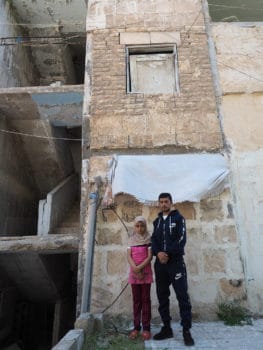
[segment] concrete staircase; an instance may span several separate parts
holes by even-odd
[[[62,234],[79,235],[80,231],[80,208],[79,205],[81,204],[77,201],[65,216],[65,218],[58,227],[55,228],[52,232],[52,234]]]

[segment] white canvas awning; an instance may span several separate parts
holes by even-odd
[[[109,174],[109,181],[112,187],[112,196],[122,193],[131,194],[142,203],[149,204],[156,202],[160,193],[165,192],[171,193],[174,203],[189,201],[196,202],[202,199],[219,194],[228,186],[227,176],[229,172],[226,158],[220,154],[205,154],[200,154],[157,155],[135,155],[115,156],[112,160]]]

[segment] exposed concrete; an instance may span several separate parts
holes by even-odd
[[[46,200],[41,200],[39,203],[38,228],[37,235],[46,235],[52,232],[53,229],[57,227],[64,218],[65,218],[76,199],[78,194],[78,177],[75,173],[64,180],[50,192],[48,194]]]
[[[0,74],[1,78],[0,83],[0,88],[6,87],[23,86],[34,85],[38,83],[38,73],[32,64],[32,58],[30,49],[27,47],[23,47],[18,43],[19,39],[24,32],[22,26],[16,26],[16,22],[9,1],[0,1],[0,34],[1,38],[0,53]],[[2,38],[7,37],[15,37],[15,45],[7,45]]]
[[[253,324],[251,325],[246,324],[242,326],[230,326],[226,325],[222,322],[204,322],[196,323],[194,322],[191,331],[193,337],[195,341],[195,346],[191,348],[198,350],[209,350],[207,349],[229,350],[238,349],[247,350],[251,349],[256,350],[261,350],[263,341],[263,322],[262,318],[257,320],[253,320]],[[181,328],[177,323],[173,322],[172,326],[174,333],[174,338],[158,341],[152,339],[144,343],[145,350],[185,350],[186,348],[183,339]],[[152,330],[152,334],[159,332],[161,325],[157,327],[155,325]]]
[[[50,279],[49,271],[47,270],[45,265],[37,253],[19,253],[15,254],[11,253],[12,254],[0,254],[0,266],[3,273],[11,280],[22,295],[32,301],[39,302],[44,300],[46,301],[53,302],[59,298],[59,292],[54,280]],[[62,279],[62,276],[57,276],[57,279]],[[58,263],[55,268],[58,269]]]
[[[0,132],[0,236],[7,235],[12,235],[35,234],[36,230],[36,224],[38,193],[36,185],[30,174],[31,170],[27,157],[24,151],[22,143],[18,135],[5,134]],[[0,113],[0,129],[8,129],[8,124]]]
[[[0,164],[0,237],[0,253],[1,281],[8,276],[9,284],[17,294],[19,300],[11,299],[12,293],[8,288],[9,298],[3,297],[7,287],[1,283],[0,290],[2,301],[7,303],[8,314],[3,306],[0,311],[0,323],[3,316],[9,327],[4,327],[0,324],[0,348],[3,341],[20,338],[25,348],[29,344],[33,347],[39,331],[38,347],[47,348],[47,343],[51,345],[50,324],[53,320],[53,310],[56,303],[55,323],[60,325],[53,329],[56,342],[73,324],[75,305],[75,292],[77,268],[78,238],[79,224],[67,234],[52,235],[47,238],[28,236],[19,237],[20,234],[36,234],[36,203],[75,170],[79,173],[82,115],[83,86],[62,84],[74,84],[83,82],[85,46],[85,29],[86,1],[33,1],[0,1],[0,77]],[[75,186],[70,186],[69,191],[74,192],[75,197],[79,196],[78,182],[74,179]],[[43,322],[36,322],[33,328],[31,323],[39,317],[38,308],[43,310]],[[63,197],[63,215],[71,201]],[[45,88],[28,87],[34,85],[51,85]],[[34,339],[28,339],[34,327]],[[57,211],[53,210],[53,216],[58,216]],[[71,159],[77,155],[77,161]],[[11,238],[8,234],[17,236]],[[12,309],[16,310],[15,316]]]
[[[63,33],[73,32],[85,32],[86,5],[85,0],[62,0],[49,2],[49,1],[36,2],[31,0],[23,0],[23,3],[19,0],[12,0],[12,4],[17,14],[20,21],[30,28],[30,27],[45,28],[59,27]]]
[[[79,317],[76,319],[74,327],[76,328],[74,329],[82,329],[84,330],[86,334],[92,334],[94,330],[94,315],[89,313],[81,313]]]
[[[17,24],[14,23],[15,33],[17,28],[23,28],[23,33],[18,36],[17,34],[9,35],[4,35],[3,43],[16,49],[19,47],[32,51],[33,64],[39,72],[39,79],[40,85],[48,85],[57,81],[63,84],[73,84],[80,80],[77,76],[78,64],[76,61],[84,59],[85,41],[85,27],[86,5],[84,0],[61,0],[51,3],[48,1],[35,1],[27,0],[22,2],[18,0],[12,0],[12,8]],[[37,84],[20,84],[22,86],[35,85]]]
[[[237,153],[243,152],[247,154],[250,152],[256,152],[263,148],[263,123],[261,122],[263,107],[263,83],[262,86],[262,92],[254,94],[233,94],[224,96],[223,101],[224,123],[224,129],[228,139],[228,142]],[[263,65],[262,67],[262,75],[263,73]]]
[[[52,348],[52,350],[81,350],[84,342],[84,330],[80,329],[76,329],[68,332],[60,341],[57,345]]]
[[[259,23],[253,23],[249,24],[245,23],[217,24],[213,24],[213,36],[215,41],[217,57],[217,63],[219,71],[221,85],[223,94],[238,93],[245,93],[262,92],[263,88],[263,67],[261,47],[263,46],[263,22]]]
[[[0,89],[0,109],[8,118],[8,120],[21,120],[19,121],[38,120],[49,121],[52,125],[57,126],[72,127],[81,126],[82,120],[82,108],[84,89],[83,85],[67,85],[69,86],[51,87],[37,87]]]
[[[61,339],[59,343],[54,347],[53,346],[52,350],[62,350],[81,349],[84,342],[84,336],[92,334],[95,332],[101,332],[103,329],[103,314],[95,314],[95,315],[88,313],[82,313],[77,319],[75,323],[75,329],[68,332],[65,337]],[[81,338],[80,336],[81,333]]]
[[[35,252],[40,252],[44,254],[57,253],[73,253],[78,252],[79,242],[79,238],[75,235],[64,234],[56,235],[58,234],[50,235],[46,236],[33,236],[11,237],[1,237],[0,242],[1,248],[0,253],[13,253],[22,252],[26,253]]]
[[[8,127],[1,129],[15,131],[26,135],[22,137],[24,148],[26,152],[31,166],[32,172],[40,194],[42,198],[67,176],[74,172],[74,165],[69,144],[64,138],[75,139],[67,133],[67,128],[80,126],[82,119],[83,86],[69,86],[64,87],[5,89],[0,89],[0,108],[6,117],[9,123]],[[31,138],[30,134],[36,136]],[[6,137],[11,137],[8,133]]]
[[[252,311],[263,316],[263,301],[262,297],[263,281],[261,270],[263,241],[262,236],[263,220],[262,222],[263,162],[263,145],[262,136],[263,132],[262,121],[263,99],[263,70],[261,49],[263,28],[262,23],[254,23],[250,25],[242,23],[234,24],[213,24],[213,33],[217,52],[218,66],[221,85],[223,89],[222,107],[223,113],[223,126],[227,142],[231,147],[232,188],[234,197],[234,210],[237,221],[238,235],[244,267],[248,304]]]

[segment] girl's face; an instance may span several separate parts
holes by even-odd
[[[135,232],[138,234],[143,235],[146,231],[146,224],[145,226],[144,222],[137,222],[135,225]]]

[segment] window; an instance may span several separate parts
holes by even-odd
[[[160,46],[156,47],[148,46],[143,46],[141,47],[127,47],[126,51],[127,63],[127,92],[130,93],[163,94],[172,94],[179,92],[178,67],[176,46]]]

